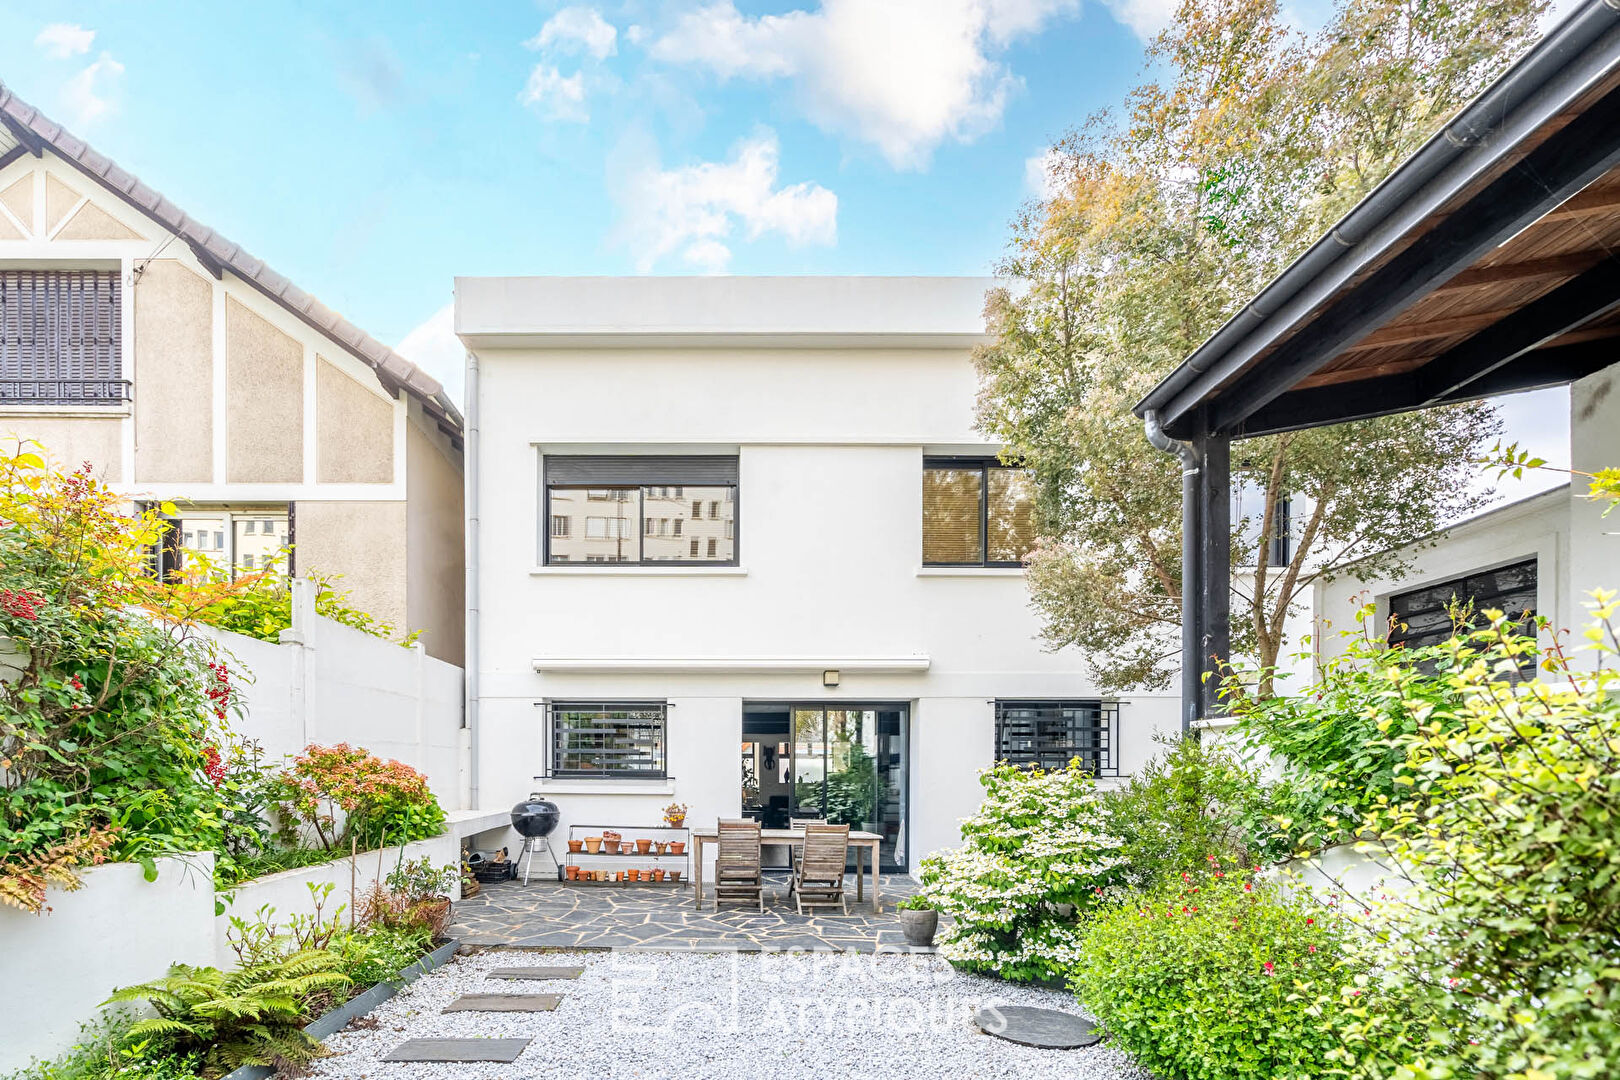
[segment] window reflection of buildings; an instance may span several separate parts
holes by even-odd
[[[547,557],[551,563],[730,562],[735,556],[735,500],[730,487],[694,487],[682,485],[652,485],[641,488],[551,488],[549,494]]]

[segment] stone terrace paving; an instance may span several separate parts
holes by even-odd
[[[786,894],[786,880],[766,879],[766,911],[729,903],[716,912],[708,890],[702,912],[694,907],[692,888],[570,885],[549,878],[485,884],[477,897],[457,902],[449,935],[466,945],[551,949],[653,948],[658,949],[730,948],[746,951],[758,949],[838,949],[862,952],[905,947],[894,904],[917,888],[907,875],[885,875],[880,879],[884,913],[874,915],[869,899],[857,902],[850,881],[848,916],[833,908],[818,908],[801,915]]]

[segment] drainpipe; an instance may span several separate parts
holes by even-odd
[[[1182,626],[1182,684],[1181,723],[1183,734],[1189,732],[1197,719],[1202,690],[1201,677],[1201,635],[1198,619],[1200,607],[1197,591],[1200,550],[1198,533],[1200,458],[1192,444],[1168,436],[1160,426],[1157,409],[1149,409],[1143,414],[1147,439],[1157,450],[1179,456],[1182,466],[1182,593],[1181,604]]]
[[[468,810],[481,808],[479,783],[480,635],[479,550],[480,524],[479,498],[480,482],[480,402],[478,357],[469,349],[466,355],[464,394],[464,493],[465,515],[464,539],[465,587],[464,725],[468,746]]]

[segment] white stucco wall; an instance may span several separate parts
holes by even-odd
[[[808,342],[768,339],[803,314],[746,316],[761,333],[735,348],[660,339],[644,347],[539,346],[481,308],[485,331],[502,331],[504,344],[479,344],[480,455],[480,806],[505,806],[529,792],[542,765],[543,698],[669,700],[669,783],[554,782],[546,786],[569,824],[653,824],[670,798],[689,804],[691,826],[739,814],[742,702],[909,703],[911,710],[910,859],[957,841],[957,821],[980,802],[974,773],[993,759],[994,698],[1100,697],[1077,654],[1045,652],[1019,569],[941,570],[921,567],[922,465],[925,453],[995,454],[972,424],[976,381],[967,340],[924,347],[910,338],[889,348],[869,326],[857,345],[836,339],[836,313],[819,312]],[[538,533],[543,453],[736,453],[739,457],[738,568],[539,566]],[[617,659],[791,657],[807,666],[797,674],[690,670],[653,674],[534,670],[536,657]],[[1152,753],[1151,732],[1177,723],[1173,695],[1141,695],[1121,707],[1119,760],[1132,768]],[[817,659],[927,658],[926,672],[876,673],[844,670],[837,689],[823,688]],[[955,334],[970,322],[944,311],[938,325]],[[904,330],[925,336],[929,328],[908,315]],[[458,297],[480,287],[462,280]]]
[[[162,977],[173,962],[208,965],[215,959],[212,853],[159,860],[157,880],[147,883],[138,863],[110,864],[82,871],[83,888],[70,893],[53,888],[48,895],[49,911],[38,916],[0,905],[0,1012],[5,1016],[0,1045],[0,1074],[25,1066],[32,1057],[49,1058],[76,1043],[80,1025],[90,1019],[114,989]]]
[[[1571,621],[1583,627],[1590,614],[1584,606],[1596,589],[1620,590],[1620,512],[1603,517],[1606,504],[1579,497],[1588,487],[1583,478],[1575,477],[1570,505],[1570,544],[1568,566],[1568,588],[1571,601]],[[1570,401],[1571,468],[1588,473],[1620,466],[1620,363],[1579,381],[1571,386]]]

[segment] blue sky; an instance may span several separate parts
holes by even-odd
[[[604,0],[600,2],[199,4],[10,0],[0,11],[0,80],[148,183],[443,380],[459,398],[461,351],[450,331],[449,304],[454,275],[677,273],[988,274],[1002,249],[1010,220],[1038,182],[1041,152],[1094,110],[1116,105],[1143,69],[1143,43],[1173,11],[1173,0],[806,0],[771,5],[735,0]],[[1547,457],[1561,456],[1564,405],[1544,394],[1512,402],[1509,426]],[[1307,25],[1327,0],[1301,0],[1290,9]]]

